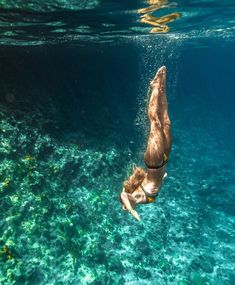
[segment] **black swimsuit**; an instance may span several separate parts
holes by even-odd
[[[164,152],[164,156],[163,161],[160,165],[156,166],[153,166],[149,165],[145,162],[146,165],[148,169],[159,169],[163,167],[167,162],[168,161],[168,157]]]
[[[146,203],[151,203],[155,201],[155,199],[158,195],[158,193],[152,195],[147,192],[141,184],[140,186],[141,188],[145,194],[146,198]],[[152,166],[147,164],[148,163],[145,163],[148,169],[159,169],[165,165],[168,161],[168,157],[164,152],[164,156],[163,161],[160,165],[156,166]],[[121,193],[119,196],[119,200],[122,204],[121,195]]]
[[[157,193],[152,195],[147,192],[141,184],[140,186],[141,188],[145,194],[146,198],[146,203],[150,203],[154,202],[156,197],[159,194]],[[150,169],[154,170],[162,168],[168,161],[168,157],[164,152],[164,156],[163,161],[160,165],[156,166],[153,166],[149,165],[145,162],[146,165],[148,169]]]
[[[147,192],[141,184],[140,186],[142,190],[145,194],[146,199],[146,203],[150,203],[154,202],[156,197],[157,197],[158,193],[156,193],[152,195]]]

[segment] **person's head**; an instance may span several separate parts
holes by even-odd
[[[123,184],[123,192],[131,194],[138,188],[144,179],[145,177],[145,172],[142,168],[136,167],[133,168],[133,173]],[[122,194],[120,194],[119,199],[122,205],[124,210],[126,210],[126,208],[122,200]],[[132,199],[128,201],[132,204],[132,207],[134,207],[134,198],[132,201]]]
[[[128,179],[124,181],[123,185],[124,191],[131,194],[140,186],[143,181],[145,177],[145,173],[144,169],[137,167],[133,167],[133,173]]]

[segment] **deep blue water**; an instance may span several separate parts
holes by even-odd
[[[136,10],[150,5],[140,1],[123,4],[112,2],[81,1],[79,9],[76,2],[59,1],[43,3],[33,1],[26,3],[1,4],[2,33],[0,51],[0,268],[0,284],[72,284],[94,284],[227,285],[235,285],[235,223],[234,152],[235,148],[234,129],[234,100],[235,88],[234,81],[235,51],[233,11],[233,2],[199,1],[172,3],[162,3],[161,9],[154,10],[151,15],[181,12],[181,18],[169,24],[170,29],[168,33],[149,34],[151,27],[138,21],[139,16]],[[156,203],[137,207],[142,219],[140,223],[122,211],[118,199],[123,180],[129,175],[133,164],[142,166],[148,128],[146,109],[148,85],[155,72],[162,64],[167,66],[167,93],[172,124],[173,144],[171,156],[167,168],[168,175]],[[60,28],[66,23],[65,30],[52,35],[50,28],[52,19]],[[77,29],[80,24],[87,33]],[[22,22],[30,24],[27,29]]]

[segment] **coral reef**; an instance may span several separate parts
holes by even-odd
[[[28,113],[13,112],[1,106],[0,117],[0,208],[0,284],[8,285],[17,284],[153,284],[231,285],[234,277],[234,237],[231,230],[235,227],[234,213],[229,204],[233,199],[228,189],[232,187],[232,170],[227,167],[216,167],[213,154],[217,146],[214,140],[198,128],[191,132],[192,141],[188,141],[187,129],[177,130],[177,126],[172,125],[176,131],[175,142],[168,167],[168,178],[156,203],[138,207],[142,222],[136,222],[128,214],[121,211],[118,196],[123,179],[128,175],[133,163],[141,163],[135,153],[127,147],[121,150],[109,141],[104,141],[102,147],[93,142],[82,133],[65,134],[60,140],[42,129],[43,121],[48,119],[38,112]],[[220,166],[229,159],[229,153],[225,150],[215,157]],[[206,156],[201,157],[197,154],[204,148],[207,140]],[[197,152],[191,153],[191,142],[197,142]],[[221,197],[222,187],[225,194]],[[205,160],[204,167],[200,167]]]

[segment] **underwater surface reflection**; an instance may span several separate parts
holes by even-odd
[[[196,38],[194,37],[207,38],[234,39],[234,20],[235,12],[234,1],[227,0],[222,2],[217,0],[209,1],[170,1],[166,0],[144,1],[100,1],[96,0],[84,1],[69,1],[65,0],[47,1],[25,1],[20,0],[16,1],[0,1],[0,34],[1,44],[9,46],[51,45],[72,42],[80,45],[84,42],[94,41],[99,42],[107,42],[114,41],[120,38],[135,37],[151,34],[171,33],[173,37],[188,38]]]

